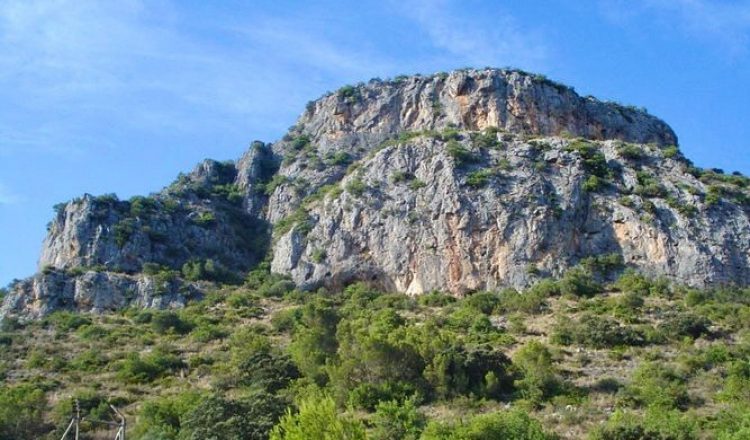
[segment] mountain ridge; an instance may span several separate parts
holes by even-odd
[[[617,253],[628,266],[690,285],[747,284],[750,280],[750,227],[746,178],[697,169],[678,152],[676,135],[667,124],[639,109],[598,101],[537,75],[514,70],[473,69],[433,75],[405,77],[345,87],[312,102],[283,139],[270,145],[255,141],[236,163],[204,162],[156,195],[127,201],[88,197],[65,204],[52,222],[40,259],[40,274],[13,287],[0,310],[0,316],[40,317],[58,308],[101,311],[133,304],[175,307],[200,294],[202,283],[238,279],[272,250],[271,268],[305,289],[337,288],[359,279],[412,295],[441,289],[459,295],[479,290],[529,286],[542,274],[558,276],[588,257]],[[120,289],[117,272],[135,283],[131,297],[116,301],[95,301],[96,293]],[[169,302],[149,299],[169,293]]]

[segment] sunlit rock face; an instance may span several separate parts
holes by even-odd
[[[35,318],[59,309],[102,311],[134,305],[149,307],[179,307],[204,289],[190,274],[210,275],[209,281],[239,280],[263,258],[271,258],[271,270],[291,277],[302,289],[337,288],[361,279],[389,290],[417,294],[438,290],[460,295],[479,290],[526,286],[545,276],[558,276],[588,257],[615,254],[628,266],[693,286],[750,283],[750,180],[697,169],[678,152],[676,134],[662,121],[640,109],[578,96],[572,89],[535,75],[515,70],[483,69],[381,80],[345,87],[308,104],[298,121],[281,140],[270,145],[255,141],[237,162],[205,161],[158,193],[127,201],[89,195],[58,206],[43,246],[38,275],[14,285],[0,310],[0,316]]]

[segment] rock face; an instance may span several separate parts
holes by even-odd
[[[217,273],[240,276],[264,256],[270,243],[273,271],[289,275],[301,288],[338,287],[355,280],[366,280],[387,289],[416,294],[441,289],[458,295],[477,290],[527,286],[541,276],[558,276],[588,256],[618,253],[628,266],[695,286],[750,283],[750,181],[744,177],[697,169],[678,152],[676,135],[665,123],[641,110],[578,96],[573,90],[539,76],[512,70],[483,69],[401,78],[345,87],[310,104],[290,132],[272,146],[256,142],[236,164],[207,161],[163,191],[148,198],[125,201],[87,196],[62,206],[50,226],[39,265],[46,272],[19,284],[6,299],[0,315],[38,316],[60,307],[99,311],[134,302],[146,306],[176,305],[188,297],[182,293],[155,302],[139,271],[198,269],[203,278],[218,280]],[[273,241],[264,226],[274,225]]]
[[[131,305],[154,308],[171,308],[184,306],[187,300],[201,297],[200,291],[196,286],[184,283],[176,279],[164,280],[143,275],[134,276],[114,273],[89,271],[75,277],[67,275],[63,272],[54,271],[36,275],[15,285],[0,308],[0,316],[17,316],[27,319],[39,318],[57,310],[82,310],[98,313],[117,310]]]

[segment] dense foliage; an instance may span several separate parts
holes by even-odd
[[[739,439],[748,432],[750,401],[750,295],[744,290],[731,288],[701,291],[683,288],[627,270],[615,278],[623,263],[612,255],[586,259],[558,280],[544,279],[525,291],[478,292],[460,299],[438,292],[413,297],[376,291],[365,284],[352,284],[340,292],[298,292],[290,281],[269,273],[267,263],[249,274],[242,285],[220,284],[203,300],[176,311],[130,310],[103,316],[59,312],[27,325],[7,321],[0,334],[0,378],[0,439],[58,438],[70,415],[70,398],[78,398],[84,411],[83,438],[92,438],[102,427],[93,421],[113,419],[107,404],[114,403],[127,414],[133,439],[460,439],[589,437],[595,439]],[[207,268],[197,264],[185,268],[186,272]]]

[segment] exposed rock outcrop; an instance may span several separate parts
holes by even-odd
[[[296,125],[279,141],[271,145],[255,142],[236,164],[207,161],[160,193],[128,201],[87,196],[62,206],[51,224],[39,264],[45,273],[16,285],[0,311],[0,316],[36,317],[58,308],[99,311],[131,304],[147,306],[179,305],[194,292],[154,296],[140,272],[146,267],[175,275],[186,266],[193,278],[221,272],[239,277],[272,250],[272,270],[290,276],[301,288],[338,287],[355,280],[367,280],[385,288],[415,294],[439,289],[461,294],[477,290],[527,286],[540,276],[559,275],[586,257],[614,253],[621,255],[627,266],[695,286],[750,283],[750,179],[697,169],[678,152],[676,136],[667,124],[644,111],[577,95],[574,90],[538,76],[514,70],[483,69],[403,78],[344,87],[309,104]],[[266,226],[274,225],[273,242]]]
[[[13,287],[0,308],[0,317],[13,316],[28,319],[40,318],[56,310],[75,310],[99,313],[116,310],[129,306],[135,306],[159,309],[181,307],[189,300],[200,298],[201,292],[198,286],[175,279],[162,279],[158,277],[143,275],[135,276],[115,273],[88,271],[74,277],[61,271],[51,271],[47,270],[23,281]]]

